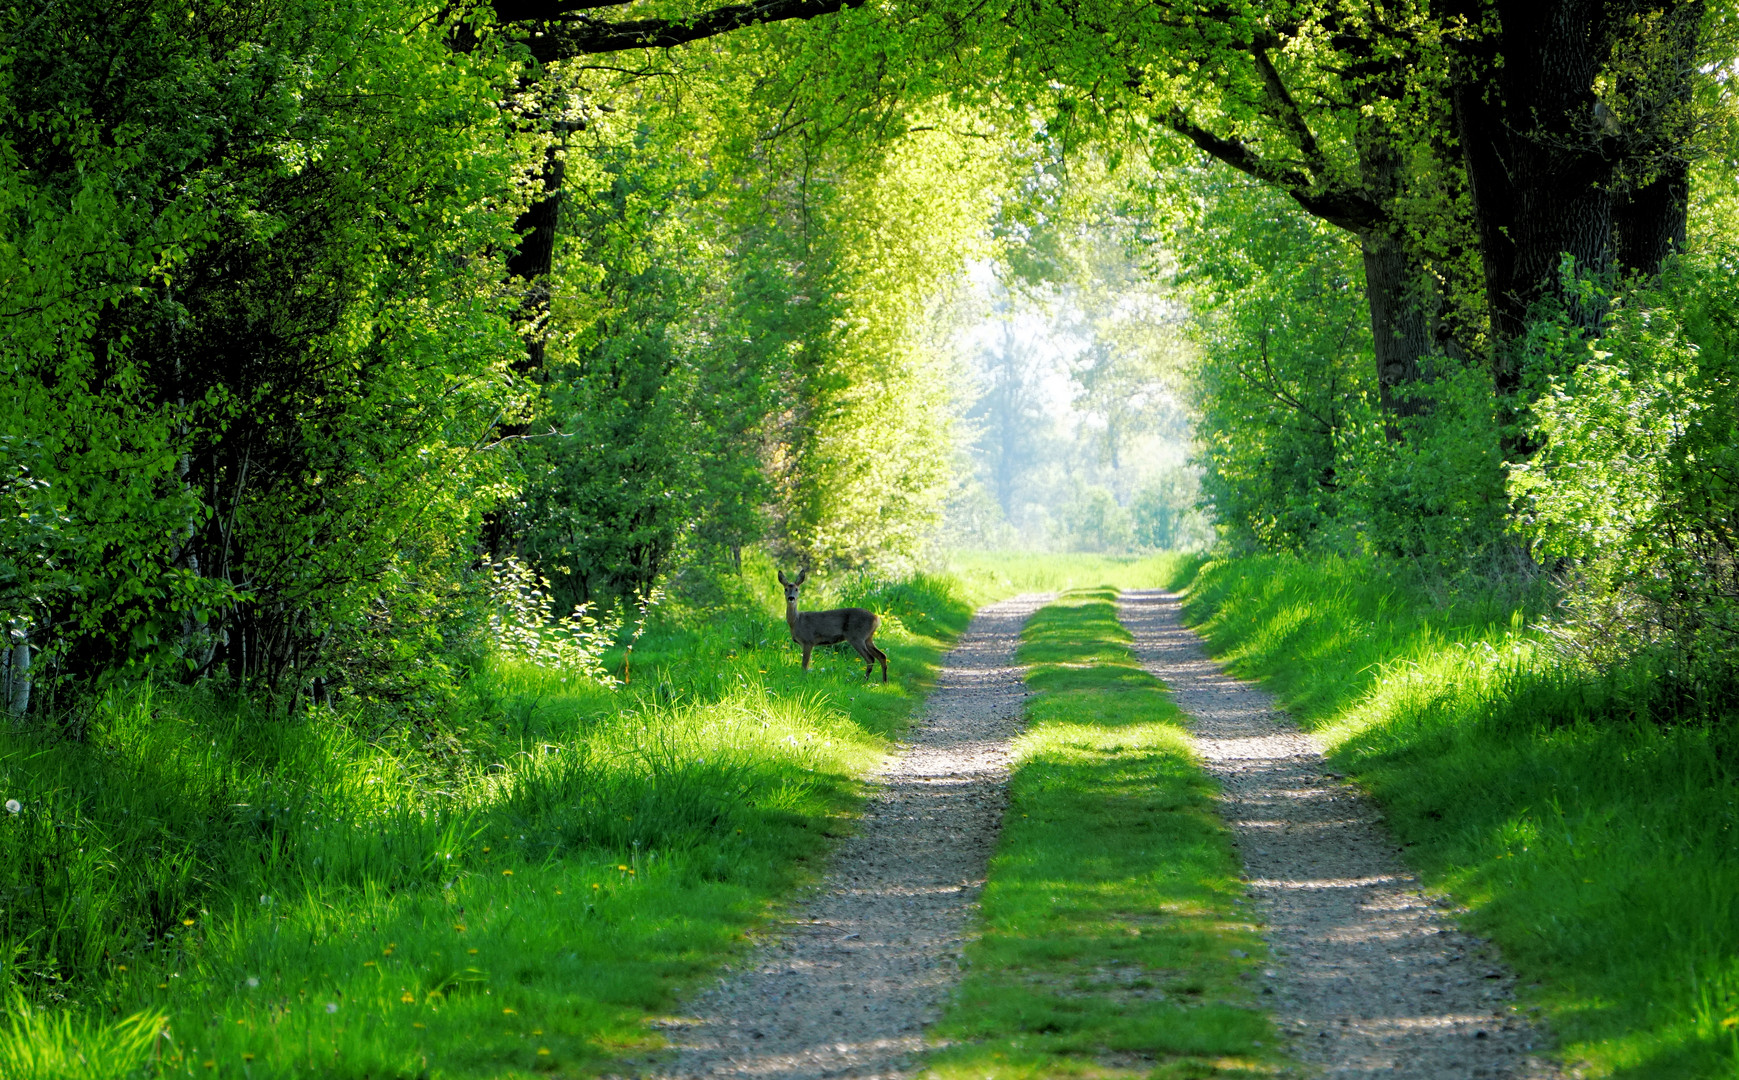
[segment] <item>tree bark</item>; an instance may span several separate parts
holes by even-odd
[[[1614,270],[1614,161],[1606,144],[1594,85],[1610,51],[1606,0],[1498,0],[1499,31],[1472,43],[1463,57],[1455,94],[1457,117],[1483,247],[1494,342],[1492,356],[1494,385],[1501,396],[1522,391],[1522,358],[1518,346],[1529,320],[1545,304],[1560,305],[1575,326],[1595,332],[1605,311],[1599,299],[1585,299],[1565,288],[1561,268],[1567,255],[1578,272],[1604,276]]]

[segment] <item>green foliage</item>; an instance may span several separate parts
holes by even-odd
[[[62,523],[50,552],[7,583],[8,607],[27,602],[51,672],[87,682],[133,665],[184,678],[224,665],[239,679],[319,669],[347,644],[430,633],[425,613],[461,569],[465,540],[503,475],[498,460],[477,451],[496,416],[515,407],[505,365],[518,349],[498,259],[520,202],[512,178],[535,140],[516,133],[497,103],[512,66],[494,48],[454,54],[437,29],[396,3],[272,3],[244,17],[221,6],[137,0],[120,6],[77,4],[5,15],[0,143],[7,333],[0,341],[0,434],[35,449],[27,466]]]
[[[968,975],[936,1034],[955,1044],[933,1056],[929,1070],[943,1077],[1029,1077],[1104,1074],[1136,1055],[1144,1074],[1158,1077],[1265,1076],[1273,1066],[1260,1044],[1275,1045],[1274,1033],[1246,981],[1264,960],[1263,942],[1243,912],[1239,862],[1214,806],[1214,786],[1194,759],[1182,715],[1130,653],[1110,588],[1076,590],[1036,614],[1023,633],[1020,659],[1029,664],[1028,731],[1018,740],[1005,825],[984,891],[984,934],[969,951]]]
[[[1398,562],[1269,556],[1209,563],[1189,580],[1187,609],[1218,654],[1275,689],[1298,721],[1328,742],[1330,758],[1370,789],[1425,882],[1470,907],[1470,926],[1494,938],[1522,978],[1524,1005],[1543,1010],[1566,1060],[1588,1062],[1591,1075],[1639,1078],[1729,1077],[1739,1066],[1739,923],[1734,919],[1739,869],[1732,852],[1739,825],[1734,728],[1729,722],[1658,724],[1661,681],[1646,663],[1601,674],[1564,660],[1546,632],[1531,628],[1553,605],[1550,592],[1467,582],[1458,595],[1433,595],[1433,578]]]
[[[1736,698],[1731,658],[1739,641],[1739,599],[1734,576],[1739,557],[1739,435],[1739,263],[1728,249],[1680,260],[1655,288],[1636,288],[1614,302],[1604,334],[1593,343],[1540,333],[1542,362],[1558,370],[1534,408],[1534,436],[1543,446],[1534,459],[1513,469],[1511,489],[1524,511],[1523,530],[1545,555],[1564,560],[1576,576],[1569,640],[1583,656],[1601,666],[1641,654],[1661,653],[1662,668],[1682,686],[1687,713],[1709,719],[1727,716]]]
[[[1199,188],[1178,247],[1180,284],[1190,288],[1201,323],[1196,388],[1203,496],[1231,539],[1285,550],[1340,540],[1337,524],[1344,511],[1342,460],[1373,372],[1367,313],[1363,304],[1357,248],[1345,235],[1286,206],[1276,194],[1245,182],[1211,174],[1194,178]]]

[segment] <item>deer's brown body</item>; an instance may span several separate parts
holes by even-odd
[[[809,671],[812,652],[815,646],[848,642],[866,662],[866,678],[870,677],[877,662],[881,665],[884,684],[888,681],[888,656],[873,643],[873,636],[880,623],[880,617],[867,609],[854,607],[820,611],[800,612],[797,607],[799,589],[808,576],[805,568],[795,580],[788,580],[782,570],[777,575],[784,590],[787,604],[786,619],[795,642],[802,647],[802,666],[805,671]]]

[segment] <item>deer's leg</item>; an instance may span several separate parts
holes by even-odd
[[[866,667],[866,678],[871,675],[875,662],[879,661],[882,667],[883,679],[884,684],[888,681],[887,665],[888,661],[887,655],[874,644],[873,639],[866,639],[865,645],[869,651],[870,666]]]
[[[850,643],[859,656],[866,661],[866,679],[870,676],[874,666],[876,650],[874,644],[867,641],[859,642],[854,640]]]
[[[803,644],[802,649],[802,667],[805,672],[810,671],[811,655],[813,646],[809,644]]]

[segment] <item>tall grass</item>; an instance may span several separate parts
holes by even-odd
[[[0,1074],[9,1080],[68,1075],[322,1076],[511,1075],[518,1071],[590,1071],[659,1042],[644,1021],[688,981],[737,950],[742,932],[797,880],[856,805],[859,777],[884,753],[925,691],[943,647],[964,625],[970,609],[945,580],[919,578],[897,582],[850,581],[852,596],[889,614],[881,637],[896,681],[865,683],[856,657],[823,650],[805,677],[783,627],[747,583],[724,609],[670,612],[636,648],[631,686],[612,693],[560,670],[482,661],[448,712],[389,724],[364,701],[284,719],[207,691],[136,685],[93,705],[82,744],[25,731],[0,731],[0,803],[16,798],[19,812],[0,815],[0,990],[13,996],[0,1022]]]
[[[1323,734],[1336,761],[1383,801],[1391,824],[1429,881],[1469,905],[1471,923],[1497,940],[1522,977],[1526,995],[1561,1037],[1563,1055],[1593,1077],[1739,1077],[1739,723],[1681,723],[1662,713],[1647,670],[1593,673],[1566,664],[1531,626],[1544,608],[1541,597],[1489,589],[1445,597],[1391,564],[1262,556],[1210,563],[1189,582],[1188,610],[1218,654],[1275,688],[1301,722]]]

